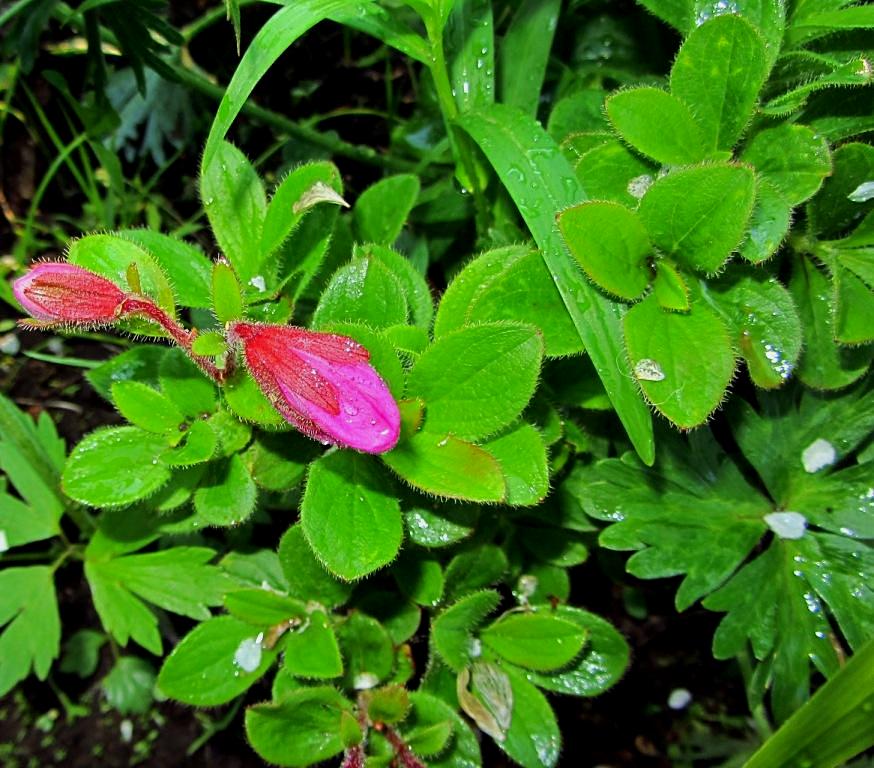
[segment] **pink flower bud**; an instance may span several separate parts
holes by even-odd
[[[127,295],[110,280],[75,265],[58,262],[43,262],[35,265],[24,275],[13,282],[13,293],[23,308],[37,320],[49,323],[86,325],[110,323],[118,319],[119,308]]]
[[[285,419],[313,438],[370,453],[381,453],[391,450],[397,442],[400,429],[400,414],[396,403],[387,386],[369,363],[369,353],[363,346],[346,337],[288,326],[235,322],[228,326],[228,341],[241,346],[247,367],[257,384]]]

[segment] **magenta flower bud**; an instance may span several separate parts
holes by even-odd
[[[381,453],[391,450],[397,442],[400,430],[400,416],[397,404],[385,383],[369,363],[369,352],[362,345],[347,337],[288,326],[235,322],[228,325],[228,341],[241,347],[247,368],[258,385],[282,416],[304,433],[318,440],[352,448],[369,453]]]
[[[13,282],[13,293],[23,308],[34,318],[47,323],[89,325],[110,323],[118,319],[119,309],[127,295],[110,280],[75,265],[59,262],[43,262],[35,265],[23,276]]]

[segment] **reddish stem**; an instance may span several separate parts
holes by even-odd
[[[425,764],[418,758],[395,730],[387,726],[384,726],[384,733],[394,750],[399,765],[403,768],[426,768]]]
[[[144,316],[161,327],[167,334],[190,358],[203,372],[219,384],[223,383],[228,374],[227,370],[220,369],[207,357],[193,353],[192,344],[197,335],[196,331],[188,331],[180,325],[167,313],[150,300],[129,296],[118,306],[119,316],[138,315]]]

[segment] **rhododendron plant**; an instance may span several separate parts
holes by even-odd
[[[369,363],[368,349],[348,337],[287,326],[232,321],[227,327],[227,341],[242,349],[243,358],[256,383],[283,417],[305,434],[326,444],[330,443],[376,454],[392,450],[400,434],[400,416],[397,404],[384,381]],[[125,292],[108,279],[76,265],[58,262],[39,263],[14,283],[13,291],[21,304],[39,323],[79,325],[106,325],[136,314],[158,325],[207,374],[218,383],[223,383],[229,370],[192,351],[196,332],[186,330],[149,297]]]

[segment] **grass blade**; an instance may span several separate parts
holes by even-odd
[[[509,192],[534,237],[583,343],[604,385],[614,407],[641,459],[650,466],[654,460],[654,442],[651,416],[638,391],[627,364],[621,329],[622,305],[607,298],[588,282],[574,264],[560,237],[554,219],[558,212],[585,199],[587,195],[572,169],[552,139],[534,119],[511,107],[498,104],[464,116],[458,122],[480,146]]]

